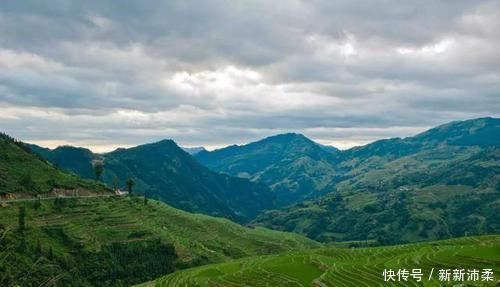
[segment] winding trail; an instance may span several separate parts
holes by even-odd
[[[51,200],[59,198],[63,199],[80,198],[88,198],[109,197],[118,197],[123,196],[125,195],[109,194],[99,194],[97,195],[86,195],[66,196],[55,196],[43,197],[23,198],[2,200],[0,200],[0,204],[3,203],[25,202],[41,200]]]

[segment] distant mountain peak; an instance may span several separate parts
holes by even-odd
[[[306,140],[311,141],[311,140],[302,134],[298,133],[291,132],[287,133],[284,133],[271,136],[265,138],[259,141],[267,141],[286,140],[290,140],[288,141],[295,140]]]
[[[231,175],[249,179],[272,187],[278,198],[278,204],[287,204],[316,196],[317,190],[321,190],[335,177],[336,172],[332,164],[335,160],[333,153],[326,148],[299,133],[285,133],[268,137],[245,145],[231,146],[213,151],[198,153],[195,157],[202,163],[213,170]]]
[[[124,187],[126,179],[133,178],[135,182],[134,192],[140,194],[146,193],[151,197],[159,199],[179,208],[213,215],[230,217],[234,220],[246,221],[256,216],[259,211],[273,207],[274,195],[267,187],[253,183],[248,180],[215,173],[202,165],[182,149],[171,139],[166,139],[129,148],[124,148],[100,155],[100,159],[104,164],[104,172],[101,179],[111,186]],[[96,156],[92,154],[87,155],[75,148],[67,148],[63,153],[61,149],[56,151],[37,149],[39,155],[65,169],[87,178],[94,178],[95,174],[92,163]]]
[[[173,144],[177,145],[174,140],[170,139],[162,139],[162,140],[155,142],[149,144],[151,145],[169,145],[169,146]],[[144,144],[147,145],[148,145],[148,144]]]

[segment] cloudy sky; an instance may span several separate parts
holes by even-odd
[[[22,140],[52,147],[62,144],[85,146],[99,152],[171,137],[184,146],[203,145],[212,148],[235,143],[243,143],[277,133],[292,131],[302,133],[319,142],[344,148],[387,137],[411,135],[432,126],[454,120],[500,115],[500,1],[436,0],[402,1],[398,0],[362,1],[343,0],[219,1],[214,0],[122,1],[35,1],[1,0],[0,8],[0,129]]]

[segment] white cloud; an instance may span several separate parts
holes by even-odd
[[[100,150],[118,145],[128,146],[170,137],[185,145],[214,147],[234,143],[240,143],[281,132],[302,132],[322,142],[346,147],[389,136],[405,135],[446,121],[483,116],[499,116],[500,62],[498,30],[500,5],[493,1],[406,1],[386,0],[379,2],[341,0],[229,2],[214,0],[193,4],[183,1],[136,2],[122,0],[119,6],[110,1],[63,2],[58,5],[30,0],[21,2],[0,3],[0,129],[20,138],[41,143],[69,143],[93,147]]]
[[[410,54],[414,54],[426,56],[433,56],[441,54],[445,52],[451,48],[455,45],[455,42],[451,39],[444,39],[436,43],[434,43],[428,44],[418,48],[416,48],[400,47],[396,49],[398,53],[405,55]]]

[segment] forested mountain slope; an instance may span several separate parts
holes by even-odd
[[[343,170],[344,181],[330,183],[330,192],[321,198],[297,204],[280,210],[270,211],[259,217],[256,221],[266,226],[279,229],[299,232],[320,240],[377,240],[383,243],[415,241],[426,239],[439,239],[468,234],[500,233],[500,222],[497,213],[500,207],[500,119],[484,118],[460,122],[456,122],[444,125],[410,138],[382,140],[362,147],[355,148],[342,152],[342,160],[338,165],[338,170]]]
[[[322,194],[327,186],[332,180],[336,180],[339,175],[335,167],[337,160],[334,152],[326,151],[324,147],[299,134],[290,133],[269,137],[259,141],[240,146],[233,146],[209,152],[201,152],[195,155],[200,162],[215,171],[226,173],[233,176],[248,178],[255,182],[261,183],[270,187],[276,195],[278,200],[278,205],[285,205],[316,197]]]
[[[126,189],[126,183],[127,179],[133,179],[135,183],[133,191],[140,194],[145,194],[149,197],[156,198],[179,208],[189,211],[200,212],[211,215],[227,217],[237,221],[244,222],[255,217],[260,211],[274,207],[275,196],[265,186],[242,179],[216,173],[201,165],[191,156],[180,148],[172,140],[165,140],[155,143],[142,145],[126,149],[118,149],[112,152],[103,154],[93,154],[89,151],[73,147],[64,147],[51,150],[36,148],[32,149],[53,163],[63,168],[85,177],[95,177],[94,173],[88,172],[95,162],[102,164],[104,168],[102,180],[112,187]]]
[[[299,235],[274,231],[262,228],[247,228],[225,219],[181,211],[158,201],[148,200],[135,196],[114,196],[110,189],[98,182],[82,179],[57,169],[28,150],[25,145],[3,134],[0,138],[0,189],[3,197],[0,201],[0,286],[125,286],[149,280],[177,269],[209,263],[219,262],[250,255],[260,255],[299,249],[318,247],[319,243]],[[58,196],[51,193],[55,190],[77,190],[96,196],[91,198]],[[53,195],[37,199],[37,195]]]
[[[33,153],[22,143],[15,140],[4,134],[0,134],[0,195],[7,198],[26,197],[33,197],[37,195],[45,195],[52,192],[55,189],[68,190],[79,189],[89,191],[96,193],[108,193],[112,191],[103,184],[89,180],[84,180],[74,175],[69,174],[55,168]]]
[[[51,286],[125,286],[150,280],[178,269],[210,263],[220,262],[251,255],[260,255],[321,246],[317,243],[299,235],[274,231],[262,228],[250,229],[234,223],[229,220],[184,212],[157,201],[149,200],[146,205],[141,197],[104,197],[102,198],[60,199],[42,200],[38,206],[36,201],[10,203],[0,205],[0,286],[12,286],[24,282],[24,286],[40,286],[52,280],[56,284]],[[24,210],[24,228],[19,230],[19,219],[20,207]]]

